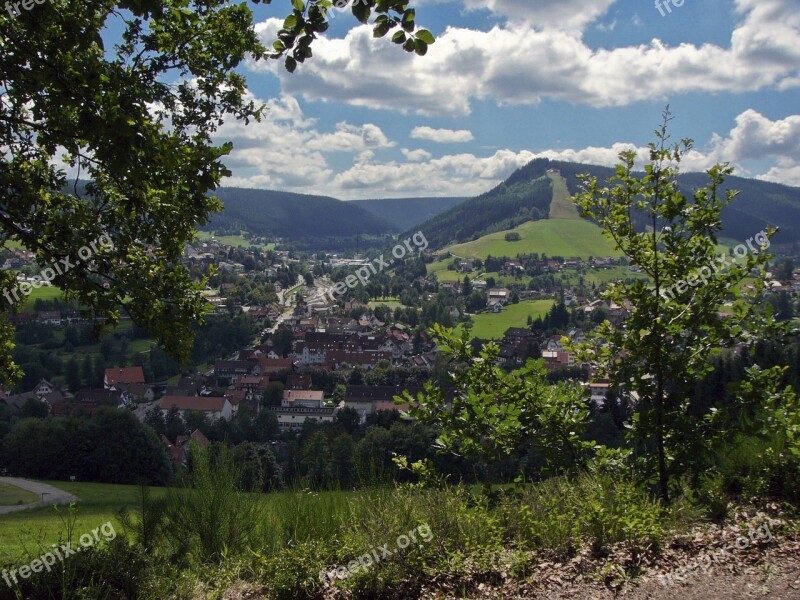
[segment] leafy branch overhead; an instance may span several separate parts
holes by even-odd
[[[329,11],[348,6],[341,0],[292,0],[293,12],[284,20],[283,27],[278,33],[278,38],[273,45],[274,52],[269,56],[276,59],[285,56],[285,67],[290,72],[294,72],[298,64],[312,57],[311,45],[318,35],[325,32],[329,26]],[[393,42],[402,46],[404,50],[424,56],[435,39],[429,30],[416,29],[416,12],[403,0],[354,0],[351,7],[352,15],[363,24],[373,23],[373,37],[382,38],[393,30],[397,30],[391,38]]]
[[[325,29],[330,0],[295,1],[273,52],[258,40],[249,5],[221,0],[124,0],[119,3],[54,0],[11,19],[0,17],[0,145],[3,149],[0,173],[0,244],[11,239],[34,253],[42,268],[69,259],[75,267],[56,276],[51,282],[98,320],[113,325],[124,311],[175,356],[186,359],[192,346],[193,328],[210,307],[199,291],[203,285],[179,264],[185,245],[194,238],[197,226],[223,207],[211,194],[230,173],[223,162],[233,145],[215,141],[218,129],[225,120],[259,120],[263,109],[249,98],[246,79],[237,71],[245,57],[257,60],[286,57],[288,67],[311,56],[310,43]],[[405,49],[423,54],[434,38],[426,31],[415,31],[415,11],[402,2],[362,0],[351,8],[358,21],[367,22],[375,12],[376,36],[400,27]],[[24,297],[0,308],[0,380],[9,383],[21,374],[12,359],[14,329],[5,317],[22,303]],[[80,248],[104,235],[112,244],[88,260],[78,260]],[[0,289],[14,289],[16,281],[9,272],[0,274]]]

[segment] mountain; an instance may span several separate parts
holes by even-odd
[[[258,235],[295,239],[324,237],[329,238],[363,235],[381,235],[399,232],[401,228],[375,215],[352,202],[344,202],[331,197],[296,194],[287,192],[227,187],[216,190],[215,195],[224,203],[224,211],[212,216],[206,229],[219,229],[224,230],[243,229]]]
[[[569,194],[576,194],[580,188],[579,174],[588,174],[603,182],[615,174],[615,170],[608,167],[544,159],[537,159],[514,172],[507,180],[489,192],[465,202],[415,227],[423,231],[434,249],[472,241],[491,233],[516,227],[526,221],[553,218],[550,208],[553,197],[553,186],[547,176],[549,170],[558,171],[565,182]],[[768,225],[781,227],[780,236],[773,241],[778,244],[795,244],[800,242],[800,188],[792,187],[734,176],[727,179],[720,193],[728,189],[740,190],[738,196],[722,212],[722,236],[736,240],[746,240]],[[705,185],[707,178],[704,173],[688,173],[681,176],[680,185],[686,195],[691,195],[694,190]],[[566,210],[563,202],[559,210]]]
[[[379,218],[395,225],[402,230],[408,230],[460,204],[469,198],[466,197],[431,197],[423,198],[383,199],[349,201],[348,203],[361,207]]]
[[[539,220],[547,217],[552,197],[552,181],[543,174],[540,178],[509,180],[499,185],[492,190],[462,203],[455,207],[413,228],[423,231],[432,248],[441,248],[452,243],[470,241],[489,233],[513,228],[529,220]]]

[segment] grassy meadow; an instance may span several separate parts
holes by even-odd
[[[25,504],[34,502],[39,499],[36,494],[29,491],[10,484],[0,482],[0,506],[9,506]]]
[[[246,249],[255,246],[265,251],[274,250],[276,244],[254,244],[242,235],[236,236],[217,236],[210,232],[198,231],[197,234],[197,239],[202,240],[209,240],[213,237],[221,244]]]
[[[550,309],[554,300],[535,300],[531,301],[524,301],[517,304],[511,304],[505,307],[501,313],[484,313],[472,316],[473,322],[472,335],[477,338],[484,339],[501,339],[505,331],[511,327],[526,327],[528,315],[535,319],[540,316],[544,316]]]
[[[612,243],[602,236],[601,229],[596,225],[587,221],[561,218],[527,222],[512,230],[493,233],[467,243],[454,245],[446,249],[454,255],[463,258],[475,258],[486,259],[488,255],[514,257],[520,254],[540,253],[539,255],[587,258],[591,256],[598,257],[617,257],[621,255],[614,249]],[[505,241],[505,235],[510,232],[517,232],[520,236],[520,241]]]

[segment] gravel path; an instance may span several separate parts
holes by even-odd
[[[49,485],[24,479],[9,477],[0,477],[0,482],[12,485],[29,491],[38,494],[40,498],[37,502],[22,505],[0,506],[0,515],[39,506],[47,506],[55,504],[66,504],[75,501],[79,501],[78,497],[68,493]]]

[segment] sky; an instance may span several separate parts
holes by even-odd
[[[409,0],[416,9],[417,25],[433,32],[437,40],[424,58],[405,52],[388,39],[373,39],[371,27],[361,25],[346,11],[334,12],[329,31],[313,45],[314,56],[290,75],[279,61],[249,61],[243,70],[252,97],[269,107],[262,123],[227,122],[219,131],[219,141],[232,140],[235,148],[225,162],[233,174],[223,185],[271,189],[332,196],[343,200],[431,196],[473,196],[485,192],[536,157],[614,166],[621,150],[635,148],[643,161],[667,103],[674,116],[671,126],[672,139],[692,138],[695,144],[681,167],[688,171],[704,170],[719,162],[731,162],[737,175],[800,186],[800,0],[540,0]],[[275,0],[271,5],[254,8],[257,34],[270,46],[290,9],[287,0]]]

